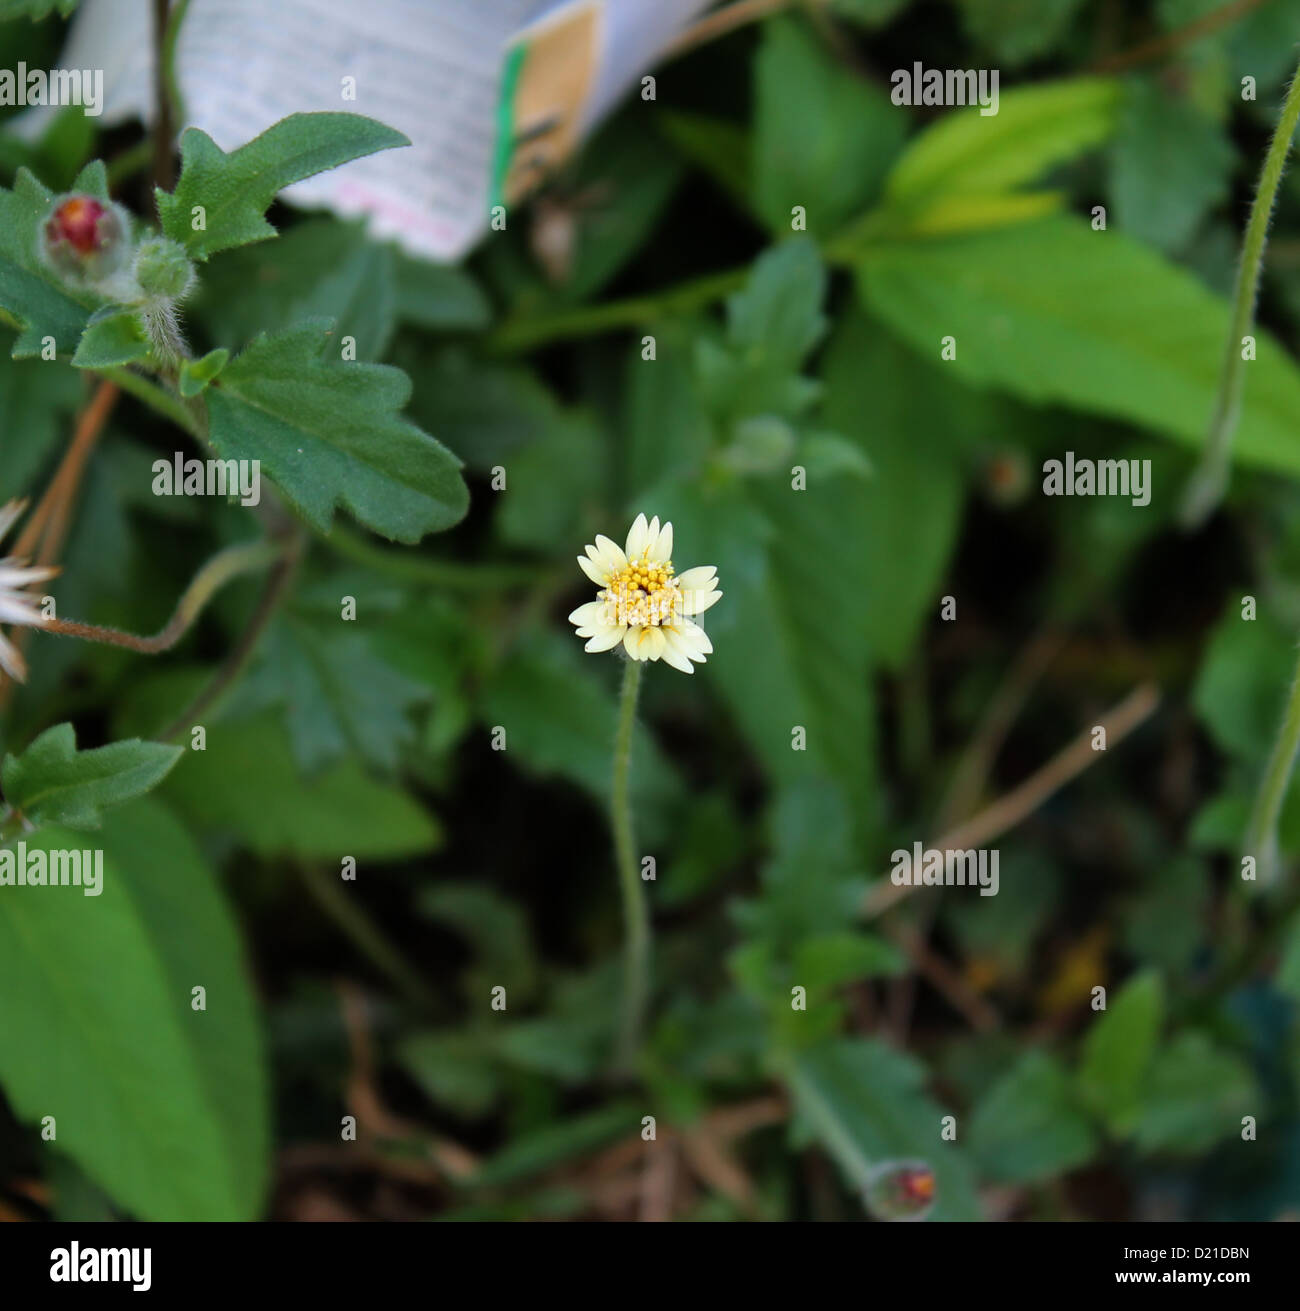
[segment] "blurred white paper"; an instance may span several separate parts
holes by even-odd
[[[503,97],[514,93],[504,82],[509,54],[534,86],[545,72],[542,45],[530,46],[534,34],[564,23],[590,37],[589,67],[580,96],[569,96],[564,113],[573,115],[560,146],[569,150],[591,130],[708,0],[316,0],[192,0],[181,30],[177,51],[177,78],[184,105],[184,126],[200,126],[224,150],[233,150],[292,112],[343,110],[367,115],[406,133],[413,145],[355,161],[287,188],[284,199],[303,207],[328,209],[342,217],[366,216],[374,237],[395,239],[411,254],[441,261],[457,260],[486,232],[495,183],[511,157],[516,124]],[[103,126],[152,113],[152,50],[149,0],[82,0],[59,66],[104,70]],[[29,139],[41,135],[53,111],[37,107],[14,124]]]

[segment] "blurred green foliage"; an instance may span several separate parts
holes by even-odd
[[[312,531],[295,578],[231,689],[203,716],[207,737],[139,801],[130,758],[45,825],[101,820],[93,836],[41,826],[28,843],[105,849],[102,898],[0,892],[0,1190],[44,1174],[61,1218],[304,1216],[322,1194],[342,1214],[473,1219],[634,1216],[649,1155],[644,1116],[686,1162],[670,1203],[675,1218],[858,1219],[874,1167],[917,1159],[936,1172],[935,1218],[1276,1217],[1300,1208],[1300,798],[1293,787],[1281,825],[1286,876],[1261,890],[1239,878],[1239,839],[1288,689],[1300,619],[1300,188],[1285,185],[1268,254],[1229,502],[1201,533],[1181,536],[1170,517],[1213,405],[1237,240],[1300,29],[1300,2],[827,0],[770,17],[664,66],[656,100],[629,102],[538,200],[457,269],[425,266],[333,219],[277,212],[278,239],[213,256],[186,317],[196,352],[230,350],[208,392],[216,448],[233,454],[254,410],[281,456],[266,471]],[[715,652],[693,679],[653,666],[633,749],[633,792],[656,932],[652,1023],[632,1081],[612,1077],[621,931],[607,820],[618,665],[582,652],[563,619],[589,592],[572,559],[599,531],[618,538],[639,510],[673,521],[680,561],[716,564],[726,596],[706,619]],[[60,613],[149,633],[212,552],[247,536],[246,509],[150,496],[148,466],[191,440],[125,396],[91,458],[58,582]],[[45,731],[129,756],[185,712],[257,615],[258,585],[229,586],[179,651],[156,659],[34,637],[31,676],[0,717],[5,802],[18,809]],[[1160,687],[1160,710],[984,843],[1001,853],[1001,891],[924,890],[880,912],[892,854],[985,813],[1142,682]],[[0,356],[0,498],[40,495],[58,465],[86,390],[70,367],[11,357],[8,328]],[[113,167],[135,142],[60,119],[39,143],[0,130],[0,180],[24,166],[56,190],[102,154],[117,198],[150,215],[144,178]],[[1041,462],[1065,454],[1152,461],[1152,504],[1040,497]],[[998,67],[999,114],[891,104],[890,69]],[[0,63],[51,61],[58,25],[43,0],[1,8]],[[326,318],[357,341],[359,361],[405,369],[412,395],[387,372],[347,377],[319,362]],[[536,257],[540,224],[565,224],[573,255],[561,270]],[[470,513],[453,469],[416,440],[416,424],[464,461]],[[345,1169],[339,1125],[350,1114],[369,1155]],[[368,460],[375,434],[411,446],[411,461]],[[35,257],[0,231],[0,277]],[[280,371],[310,380],[305,399],[267,384]]]

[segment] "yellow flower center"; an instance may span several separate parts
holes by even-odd
[[[598,597],[615,607],[617,620],[631,626],[657,626],[671,619],[675,610],[680,608],[681,594],[674,577],[674,568],[671,561],[661,563],[649,561],[647,552],[638,559],[630,561],[627,567],[611,576],[607,588],[598,593]]]

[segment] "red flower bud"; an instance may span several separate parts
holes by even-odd
[[[923,1161],[887,1161],[873,1167],[868,1177],[865,1193],[865,1200],[869,1210],[880,1220],[909,1220],[922,1219],[932,1209],[936,1196],[936,1180],[934,1170]]]
[[[100,223],[110,212],[105,205],[92,196],[71,196],[57,208],[47,223],[46,234],[49,242],[68,241],[82,256],[87,255],[105,243],[106,234],[100,232]]]
[[[45,258],[59,273],[73,280],[96,281],[108,276],[124,263],[129,243],[128,225],[122,210],[118,206],[89,195],[75,194],[58,197],[42,229],[42,247]]]

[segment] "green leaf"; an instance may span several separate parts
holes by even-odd
[[[599,673],[611,671],[613,661],[601,661],[583,652],[579,640],[567,635],[537,634],[520,643],[483,689],[482,716],[486,723],[506,729],[507,755],[538,775],[562,777],[580,786],[606,804],[611,784],[610,747],[617,726],[616,694],[601,682]],[[644,725],[639,725],[634,736],[631,773],[648,836],[665,820],[681,786]]]
[[[433,817],[403,792],[370,779],[349,759],[309,782],[298,777],[286,731],[272,716],[260,715],[255,718],[210,726],[205,750],[192,752],[185,768],[176,772],[165,790],[166,799],[196,827],[232,831],[251,849],[265,856],[285,855],[336,861],[343,855],[375,859],[395,859],[427,852],[439,845],[440,829]]]
[[[812,240],[801,236],[765,251],[755,262],[744,287],[729,298],[727,305],[727,332],[724,347],[708,336],[696,340],[695,358],[698,386],[705,407],[718,418],[731,421],[750,416],[793,418],[803,413],[818,396],[818,385],[799,372],[803,362],[825,332],[827,321],[822,311],[828,277]]]
[[[1115,1133],[1124,1133],[1131,1125],[1142,1098],[1142,1089],[1159,1037],[1164,1015],[1164,990],[1159,974],[1148,970],[1129,981],[1106,1010],[1095,1018],[1085,1040],[1079,1074],[1081,1092],[1090,1107],[1100,1114]]]
[[[727,299],[728,343],[752,367],[791,371],[799,366],[823,335],[828,324],[822,310],[828,279],[814,243],[808,238],[797,238],[767,250],[755,262],[744,287]]]
[[[873,474],[873,465],[858,443],[830,432],[814,432],[805,437],[798,446],[797,459],[806,471],[810,484],[824,480],[831,481],[843,477],[865,479]]]
[[[155,191],[163,233],[185,246],[192,257],[204,261],[217,252],[274,237],[277,232],[263,217],[277,193],[291,184],[360,157],[411,143],[404,135],[364,116],[344,113],[298,113],[279,121],[252,141],[225,154],[207,134],[191,126],[181,137],[181,172],[173,193]],[[203,227],[196,226],[196,213],[202,213]]]
[[[34,20],[40,20],[57,11],[60,16],[65,18],[71,15],[77,7],[79,0],[0,0],[0,21],[7,21],[24,17]]]
[[[1133,79],[1126,85],[1122,113],[1110,160],[1110,185],[1116,227],[1166,252],[1176,252],[1187,245],[1209,210],[1227,198],[1236,153],[1225,128],[1183,98],[1171,96],[1155,77]]]
[[[854,842],[850,813],[839,793],[811,777],[784,785],[773,799],[769,823],[771,853],[761,870],[761,897],[738,910],[739,920],[747,935],[768,940],[777,947],[777,959],[794,959],[807,941],[834,937],[852,931],[866,884]]]
[[[935,1171],[937,1183],[933,1220],[981,1220],[971,1168],[960,1147],[939,1140],[943,1109],[924,1092],[925,1071],[919,1062],[875,1039],[835,1039],[801,1053],[785,1073],[801,1120],[837,1162],[849,1186],[860,1193],[866,1190],[872,1165],[903,1158],[924,1160]]]
[[[538,971],[525,912],[519,905],[489,887],[471,883],[442,883],[422,890],[417,905],[422,915],[451,927],[470,943],[476,958],[473,968],[465,972],[465,996],[476,999],[489,995],[492,986],[503,985],[512,999],[527,1002],[535,992],[538,981]]]
[[[194,299],[195,308],[217,340],[244,342],[263,332],[276,333],[317,317],[335,319],[339,336],[352,336],[359,360],[376,361],[386,355],[397,321],[401,284],[396,269],[398,258],[393,248],[370,241],[362,223],[310,217],[289,229],[272,246],[256,246],[235,250],[207,270]]]
[[[396,273],[396,315],[401,322],[436,332],[476,331],[488,327],[492,318],[492,306],[476,282],[463,269],[441,265],[398,254]]]
[[[501,496],[495,524],[502,543],[550,552],[560,543],[588,539],[595,534],[591,524],[592,508],[601,504],[608,480],[609,440],[588,415],[576,411],[557,414],[545,439],[529,443],[512,458],[508,466],[508,494]]]
[[[1063,215],[1003,230],[939,240],[882,245],[859,264],[860,289],[868,305],[927,358],[937,361],[942,336],[956,337],[956,359],[941,366],[976,385],[1002,388],[1038,404],[1055,402],[1139,424],[1199,448],[1211,413],[1228,316],[1227,307],[1188,274],[1116,232],[1095,232],[1083,221]],[[1250,364],[1234,454],[1243,463],[1290,473],[1300,472],[1300,445],[1294,438],[1300,407],[1300,378],[1292,361],[1269,336],[1259,333],[1257,359]]]
[[[799,943],[793,957],[793,980],[808,989],[809,995],[822,994],[850,982],[873,977],[899,975],[907,969],[907,959],[897,946],[880,937],[853,931],[840,931],[808,937]]]
[[[9,350],[0,345],[0,412],[4,417],[4,434],[0,441],[3,457],[0,461],[0,503],[26,491],[56,442],[66,436],[68,418],[81,402],[80,378],[70,370],[47,367],[49,362],[11,359]]]
[[[1126,899],[1119,914],[1123,929],[1123,945],[1132,957],[1176,974],[1182,974],[1192,965],[1198,949],[1207,937],[1214,918],[1209,914],[1211,895],[1209,872],[1202,860],[1188,853],[1161,863],[1131,899]],[[1235,847],[1245,830],[1245,817],[1233,831],[1230,846]]]
[[[78,751],[73,724],[65,723],[46,730],[20,756],[6,755],[0,770],[0,780],[7,804],[35,825],[56,824],[78,829],[98,829],[103,821],[102,808],[116,806],[147,793],[165,777],[183,753],[183,748],[131,739],[95,749]]]
[[[1006,64],[1018,66],[1052,51],[1060,44],[1072,19],[1081,6],[1082,0],[956,0],[970,38]]]
[[[40,355],[44,337],[53,338],[57,353],[70,355],[80,339],[92,309],[101,302],[91,294],[69,288],[39,261],[40,229],[55,196],[25,169],[19,169],[12,192],[0,186],[0,308],[22,329],[11,351],[16,360]],[[92,186],[77,188],[90,190],[106,199],[106,194]],[[95,175],[86,172],[79,181],[93,181]]]
[[[1275,983],[1278,989],[1296,1001],[1300,1001],[1300,912],[1293,914],[1286,928],[1282,953],[1275,975]]]
[[[59,1146],[126,1210],[146,1220],[252,1220],[260,1211],[268,1164],[268,1098],[257,1016],[235,925],[212,875],[188,836],[163,808],[148,800],[111,814],[95,842],[104,854],[101,892],[92,898],[76,887],[0,889],[0,991],[8,998],[0,1047],[0,1078],[18,1118],[32,1123],[53,1116]],[[80,850],[77,835],[53,827],[26,839],[29,851]],[[192,988],[206,989],[206,1010],[192,1009]]]
[[[1143,1086],[1143,1107],[1135,1125],[1135,1141],[1145,1151],[1162,1151],[1188,1156],[1198,1155],[1222,1139],[1240,1135],[1242,1116],[1252,1111],[1255,1088],[1248,1068],[1238,1057],[1215,1046],[1203,1032],[1193,1031],[1180,1034],[1158,1053]]]
[[[716,182],[744,210],[748,211],[753,205],[751,176],[753,171],[752,148],[748,133],[742,126],[723,119],[681,111],[662,110],[657,119],[657,125],[668,141]]]
[[[335,624],[332,630],[290,614],[274,623],[263,640],[258,662],[228,707],[235,718],[244,710],[280,706],[284,710],[295,761],[304,774],[313,774],[351,753],[383,772],[395,772],[403,749],[414,741],[415,731],[407,710],[427,697],[425,691],[375,654],[366,636]]]
[[[217,348],[196,360],[184,360],[181,366],[179,377],[179,389],[182,396],[188,399],[200,394],[223,370],[231,354],[224,348]]]
[[[870,30],[874,30],[892,21],[905,6],[909,4],[911,0],[829,0],[830,11],[836,16]]]
[[[1197,715],[1208,731],[1216,746],[1228,756],[1262,767],[1273,742],[1283,714],[1296,660],[1295,637],[1266,604],[1255,619],[1243,619],[1240,601],[1229,603],[1206,644],[1192,698]]]
[[[73,365],[78,368],[99,369],[125,365],[147,358],[150,352],[150,345],[135,310],[107,307],[91,316],[72,358]]]
[[[399,1062],[431,1100],[466,1117],[479,1117],[491,1110],[500,1096],[502,1080],[497,1063],[484,1039],[478,1035],[455,1031],[431,1031],[412,1034],[399,1044],[396,1055]]]
[[[1080,78],[1012,90],[1000,95],[997,115],[982,115],[978,107],[966,107],[950,112],[916,136],[908,145],[890,174],[884,191],[887,206],[921,209],[944,196],[996,195],[1038,179],[1048,168],[1066,161],[1104,142],[1115,131],[1121,95],[1120,84],[1112,79]]]
[[[868,640],[875,659],[889,669],[900,669],[916,642],[927,614],[934,614],[941,583],[956,543],[965,494],[958,438],[976,437],[987,414],[985,401],[954,382],[941,366],[926,364],[858,312],[844,314],[824,355],[825,418],[828,425],[854,442],[874,468],[874,478],[858,482],[853,491],[828,489],[827,497],[854,505],[853,515],[837,522],[837,533],[851,523],[845,565],[856,580],[864,611],[869,617]],[[907,540],[909,549],[899,552],[896,543]]]
[[[793,207],[803,207],[809,231],[830,237],[846,219],[875,196],[902,141],[907,121],[884,93],[831,57],[804,23],[779,18],[767,24],[755,66],[754,207],[773,232],[789,233]]]
[[[328,533],[336,506],[342,505],[360,521],[385,537],[409,543],[456,523],[467,510],[468,494],[456,459],[443,445],[397,414],[410,397],[410,381],[403,372],[390,366],[324,359],[333,334],[328,322],[314,321],[272,336],[261,335],[225,368],[218,385],[208,390],[211,443],[224,458],[255,459],[315,529]]]
[[[590,1154],[618,1137],[629,1137],[640,1132],[643,1107],[635,1102],[618,1102],[593,1111],[587,1111],[517,1136],[508,1145],[484,1162],[466,1183],[479,1186],[499,1186],[530,1177],[559,1164]]]
[[[970,1148],[991,1176],[1000,1181],[1021,1183],[1042,1180],[1071,1171],[1089,1161],[1099,1145],[1087,1118],[1072,1102],[1069,1078],[1056,1060],[1042,1051],[1030,1051],[988,1091],[975,1110],[970,1123]]]

